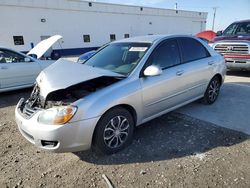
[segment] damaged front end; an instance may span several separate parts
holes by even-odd
[[[117,82],[123,79],[123,77],[118,77],[103,76],[96,78],[73,85],[64,89],[61,89],[50,92],[46,97],[43,97],[40,93],[40,89],[38,85],[39,84],[36,84],[32,92],[30,97],[27,101],[22,103],[19,108],[21,112],[25,117],[25,118],[29,118],[37,111],[43,109],[48,109],[54,107],[65,106],[69,105],[78,100],[99,90]]]

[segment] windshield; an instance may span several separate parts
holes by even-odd
[[[114,43],[109,45],[102,49],[98,52],[92,57],[83,64],[87,65],[104,69],[112,71],[121,74],[126,75],[130,74],[140,61],[142,57],[143,57],[150,46],[152,44],[148,43]]]
[[[227,28],[226,29],[223,33],[223,35],[241,35],[250,34],[250,22],[245,22],[241,23],[234,23],[232,24]]]

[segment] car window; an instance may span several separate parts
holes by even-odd
[[[236,27],[237,29],[237,24],[233,23],[235,24],[232,24],[226,28],[224,32],[223,31],[223,35],[233,35],[231,34],[235,33]]]
[[[0,63],[13,63],[24,62],[25,56],[23,56],[20,54],[16,53],[12,51],[6,50],[0,50]]]
[[[239,35],[250,34],[250,23],[242,23],[240,24],[239,24],[235,32],[236,35]]]
[[[149,64],[152,65],[157,65],[164,69],[180,64],[180,55],[177,41],[175,40],[168,40],[160,44],[160,46],[155,49],[153,53],[150,57],[149,60]]]
[[[141,59],[147,51],[151,44],[149,43],[114,43],[107,46],[99,51],[93,56],[83,64],[87,65],[104,69],[108,70],[125,75],[128,75],[137,65],[140,61]]]
[[[228,28],[227,27],[223,33],[223,35],[239,35],[250,34],[250,23],[248,22],[244,22],[242,23],[235,23],[231,24]]]
[[[182,56],[182,61],[184,62],[188,62],[200,59],[205,58],[210,56],[208,52],[204,46],[198,41],[194,39],[190,38],[179,38],[178,40],[180,43],[181,52]]]

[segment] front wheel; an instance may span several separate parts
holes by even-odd
[[[129,111],[123,108],[117,107],[119,108],[114,108],[105,113],[98,123],[95,131],[93,143],[94,148],[98,153],[107,154],[112,154],[117,152],[123,149],[130,144],[133,138],[134,126],[134,121],[132,116]]]
[[[217,99],[220,92],[221,83],[218,77],[217,76],[213,78],[210,82],[207,88],[203,98],[203,102],[206,104],[213,104]]]

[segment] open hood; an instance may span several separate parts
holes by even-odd
[[[29,55],[35,54],[37,57],[37,59],[40,59],[47,51],[48,50],[59,40],[63,38],[63,37],[59,35],[55,35],[51,37],[40,42],[32,49],[26,54]]]
[[[60,59],[47,68],[43,70],[37,78],[37,83],[40,89],[40,95],[44,98],[46,98],[48,94],[54,91],[67,88],[74,85],[90,80],[101,77],[105,76],[114,77],[123,77],[125,76],[111,71],[93,67],[87,65],[81,64],[76,63],[62,59]]]

